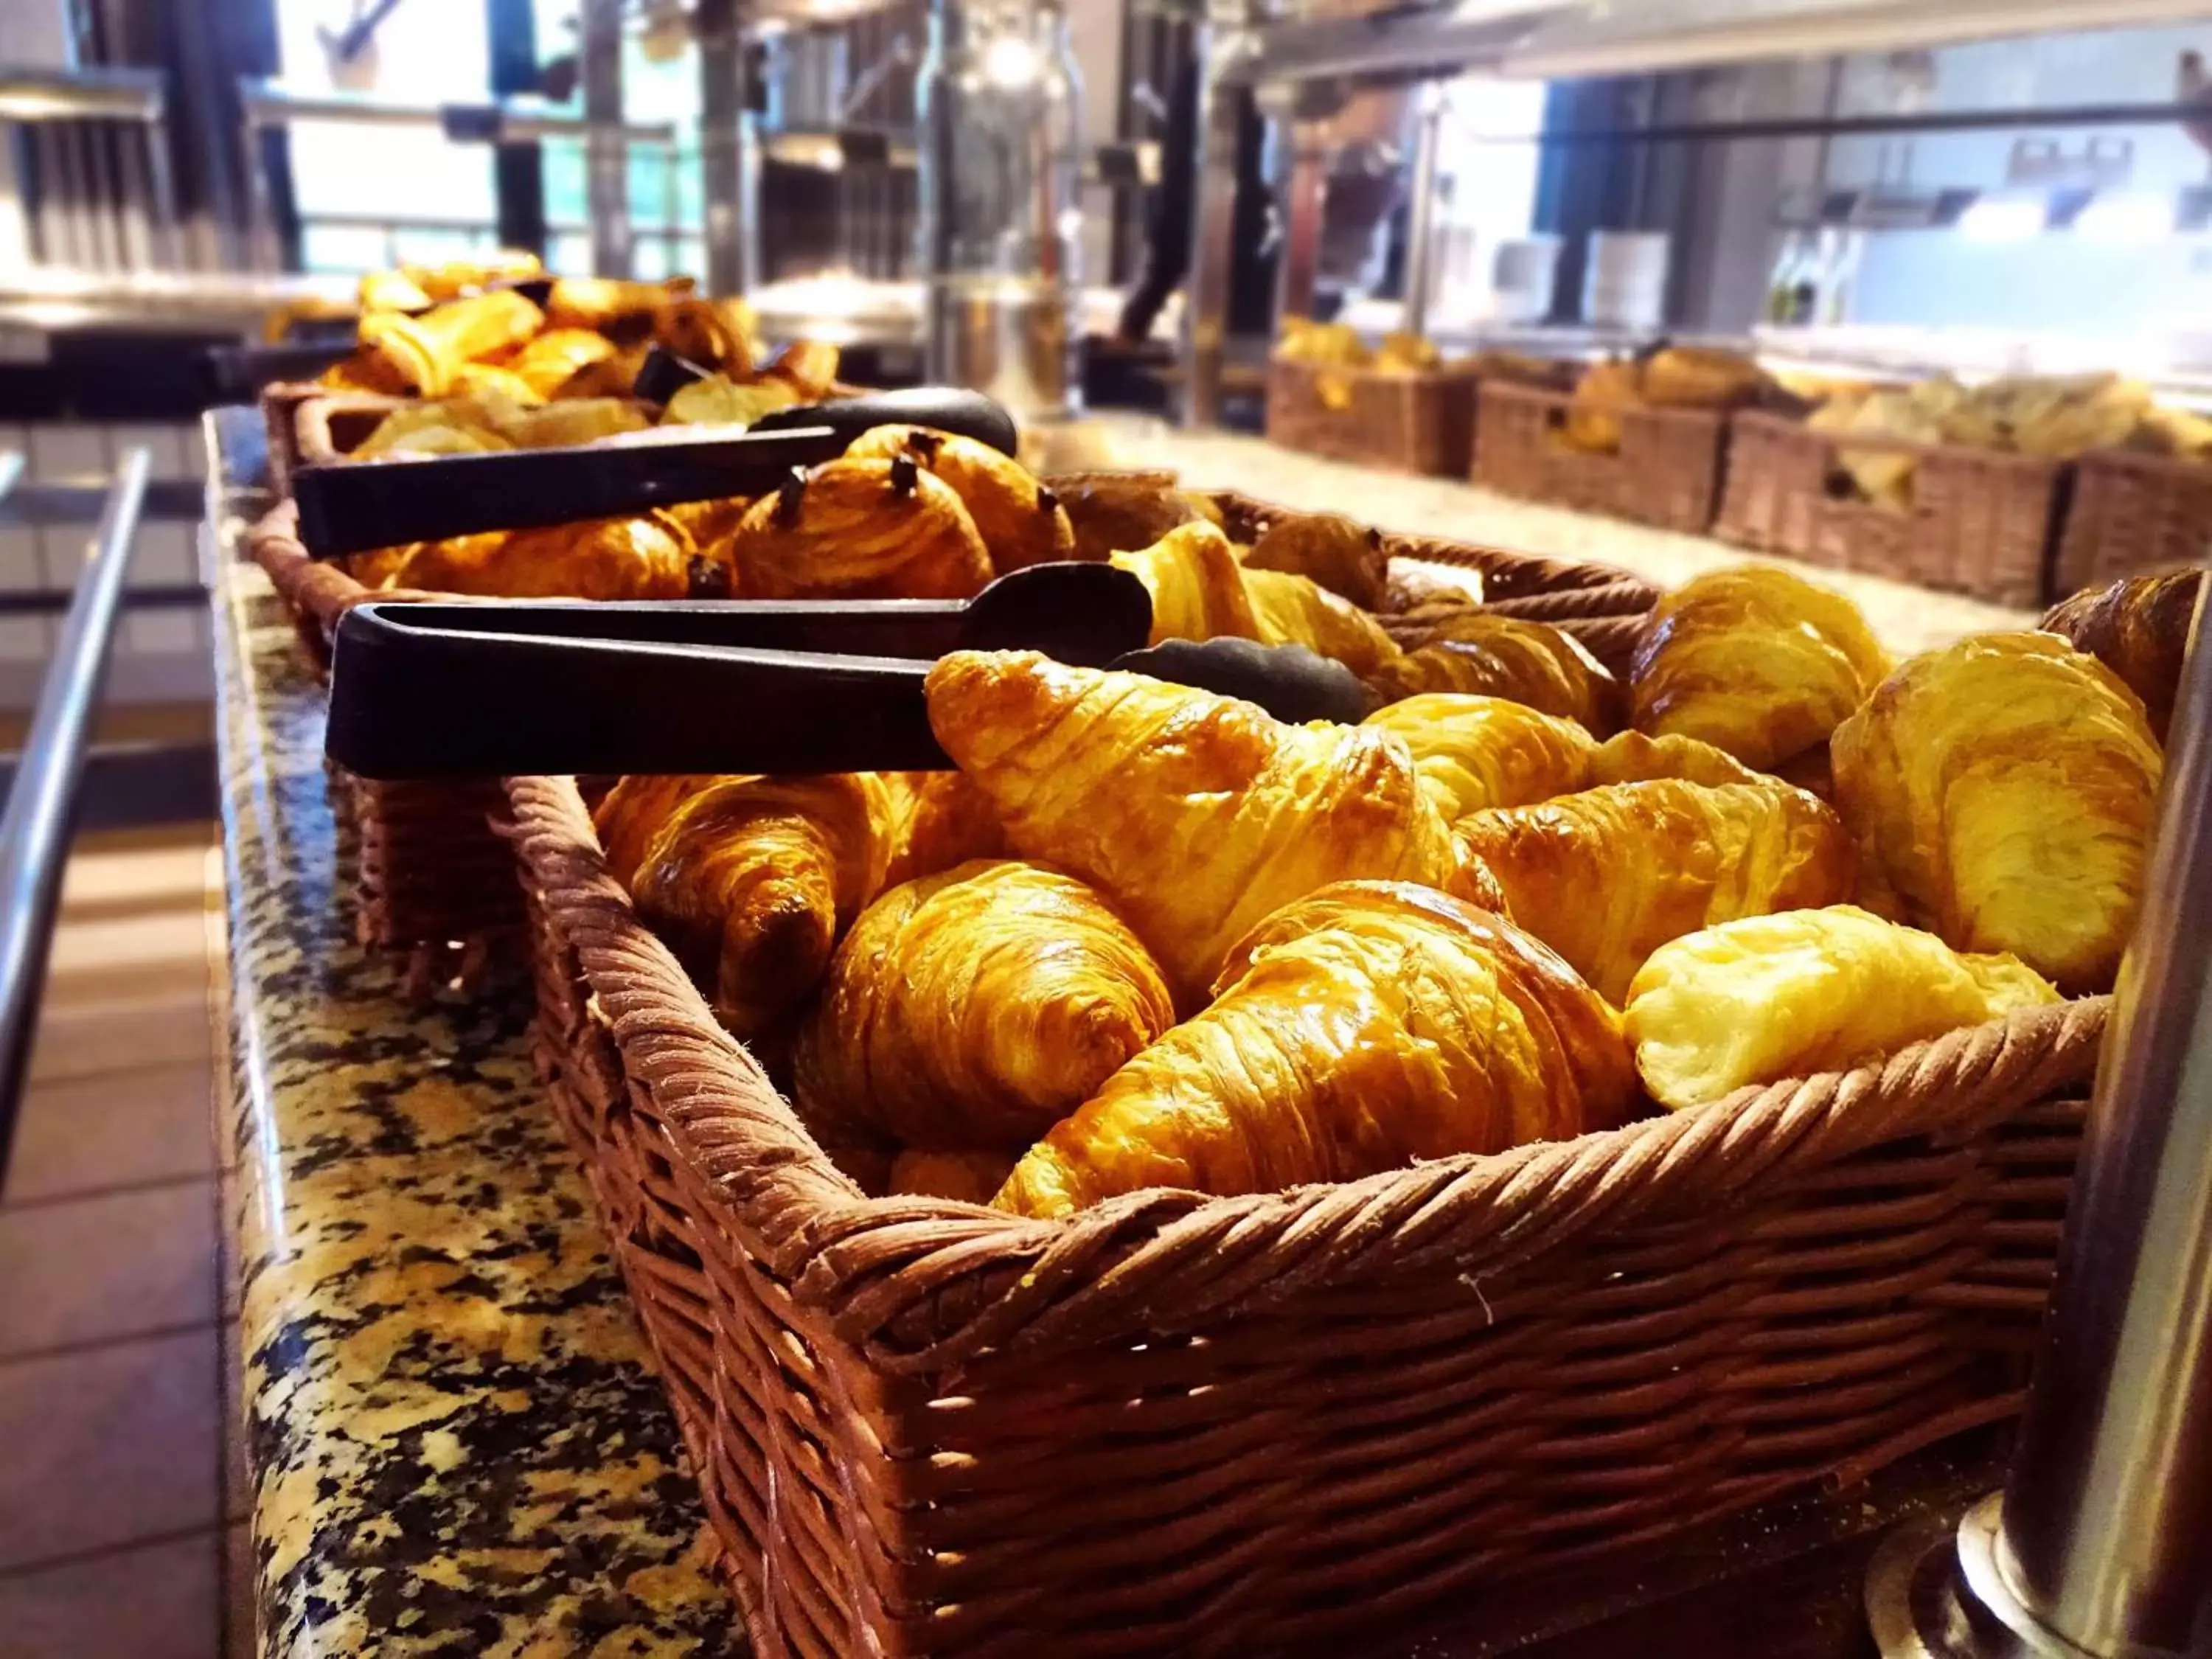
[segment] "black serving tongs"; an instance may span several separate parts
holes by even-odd
[[[1367,694],[1346,669],[1303,650],[1233,640],[1144,648],[1151,628],[1151,599],[1138,578],[1108,564],[1041,564],[999,579],[971,601],[368,603],[346,615],[337,635],[325,750],[357,776],[384,780],[559,774],[763,774],[938,769],[951,764],[929,729],[923,682],[935,659],[957,649],[1035,649],[1070,665],[1121,667],[1249,699],[1285,720],[1362,719]]]
[[[301,543],[313,556],[327,557],[495,530],[519,529],[645,512],[659,506],[767,493],[798,467],[837,458],[856,436],[879,424],[920,424],[975,439],[1012,455],[1018,438],[1011,416],[990,398],[957,388],[923,387],[839,398],[775,410],[742,431],[711,427],[659,428],[586,446],[419,459],[375,465],[337,464],[297,468],[292,477]]]

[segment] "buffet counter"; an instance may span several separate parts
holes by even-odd
[[[236,552],[258,494],[217,489],[215,607],[231,952],[232,1134],[242,1176],[228,1217],[240,1269],[260,1653],[292,1659],[446,1654],[713,1656],[744,1651],[741,1626],[711,1555],[675,1426],[591,1211],[585,1182],[534,1079],[524,986],[425,1005],[408,999],[400,965],[355,943],[349,860],[322,755],[324,696],[264,574]],[[1681,1621],[1702,1654],[1823,1655],[1850,1641],[1864,1549],[1838,1543],[1987,1483],[1986,1465],[1913,1470],[1834,1502],[1816,1495],[1781,1521],[1768,1514],[1610,1584],[1585,1582],[1594,1647],[1544,1645],[1546,1655],[1619,1650],[1622,1610],[1704,1585],[1720,1622]],[[1109,436],[1121,462],[1171,461],[1192,478],[1298,505],[1340,507],[1382,522],[1619,562],[1669,581],[1739,555],[1709,544],[1504,501],[1449,483],[1364,474],[1241,440],[1115,428]],[[1849,589],[1900,649],[2013,619],[2004,611],[1863,579],[1826,577]],[[1480,1636],[1419,1649],[1474,1659],[1559,1624],[1554,1597],[1486,1599]],[[1797,1571],[1748,1622],[1742,1571],[1809,1551],[1828,1564],[1816,1582]],[[222,430],[245,446],[250,421]]]

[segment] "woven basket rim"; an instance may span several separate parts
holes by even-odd
[[[1324,1285],[1345,1274],[1431,1269],[1470,1277],[1521,1267],[1595,1230],[1703,1212],[1891,1139],[1970,1133],[2057,1087],[2083,1085],[2092,1076],[2110,998],[2084,999],[1948,1033],[1867,1066],[1746,1088],[1716,1103],[1563,1141],[1437,1161],[1348,1182],[1226,1199],[1162,1189],[1128,1194],[1060,1220],[1029,1220],[947,1200],[867,1197],[830,1162],[749,1054],[723,1030],[670,951],[638,920],[604,859],[574,781],[562,777],[506,780],[513,820],[505,828],[558,942],[573,951],[632,1081],[650,1091],[680,1155],[704,1175],[728,1221],[804,1303],[825,1311],[842,1336],[890,1372],[938,1370],[988,1347],[1070,1346],[1182,1327]]]
[[[1735,410],[1658,406],[1614,408],[1607,406],[1601,412],[1622,419],[1720,429],[1726,427]],[[1486,379],[1482,381],[1481,394],[1484,398],[1534,404],[1550,409],[1570,410],[1576,407],[1576,394],[1495,379]]]
[[[1969,445],[1942,442],[1932,443],[1876,434],[1834,434],[1813,430],[1802,421],[1762,410],[1741,410],[1732,417],[1739,426],[1751,425],[1809,447],[1816,444],[1830,454],[1844,450],[1940,459],[1984,467],[2056,477],[2074,462]]]
[[[1316,375],[1334,375],[1351,381],[1386,383],[1394,386],[1427,382],[1451,382],[1481,379],[1478,368],[1471,362],[1446,362],[1427,369],[1377,368],[1372,365],[1318,364],[1281,356],[1279,351],[1271,351],[1268,360],[1271,370]]]

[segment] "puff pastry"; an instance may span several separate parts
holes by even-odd
[[[752,307],[742,298],[708,299],[688,296],[672,299],[659,313],[655,325],[656,341],[665,349],[696,366],[739,379],[749,374],[752,368],[756,319]]]
[[[755,598],[965,599],[981,590],[993,574],[981,539],[956,492],[908,455],[891,459],[837,459],[804,474],[796,471],[776,494],[763,497],[747,512],[732,540],[732,552],[742,591]]]
[[[1056,479],[1053,486],[1068,515],[1075,540],[1075,558],[1101,562],[1115,552],[1134,551],[1152,546],[1175,528],[1207,517],[1193,496],[1176,489],[1172,472],[1153,476],[1106,473]]]
[[[672,521],[657,513],[640,516],[582,522],[422,544],[410,550],[398,575],[398,585],[434,592],[506,598],[569,598],[601,600],[681,599],[689,592],[688,568],[693,550],[689,538]]]
[[[590,366],[617,356],[619,348],[605,336],[589,329],[553,328],[535,337],[503,366],[532,388],[540,401],[559,396],[573,377]]]
[[[1247,568],[1243,571],[1243,580],[1261,641],[1270,645],[1297,645],[1340,661],[1362,678],[1371,677],[1402,653],[1380,623],[1353,604],[1306,577],[1290,573]]]
[[[1110,562],[1137,575],[1152,595],[1153,610],[1152,643],[1174,639],[1200,641],[1223,637],[1260,639],[1260,626],[1241,567],[1225,535],[1211,522],[1198,520],[1178,526],[1148,548],[1110,555]]]
[[[763,415],[797,404],[801,394],[785,380],[768,380],[738,382],[716,374],[682,387],[671,398],[663,412],[662,423],[749,426]]]
[[[837,938],[881,889],[891,855],[899,804],[892,785],[878,775],[836,775],[803,778],[724,778],[682,801],[652,837],[630,884],[638,915],[664,939],[698,982],[708,988],[717,1017],[741,1039],[768,1034],[811,995],[828,965]]]
[[[1055,865],[1092,885],[1135,927],[1188,1006],[1201,996],[1231,945],[1261,918],[1333,881],[1362,878],[1399,878],[1446,889],[1465,878],[1461,854],[1403,744],[1382,731],[1322,725],[1287,726],[1249,703],[1124,672],[1066,667],[1033,653],[958,653],[939,660],[926,682],[929,715],[939,742],[991,800],[1012,847],[1022,856]]]
[[[926,1196],[987,1206],[1014,1167],[1015,1157],[995,1152],[924,1152],[908,1150],[896,1154],[889,1168],[888,1194]]]
[[[1635,977],[1626,1008],[1626,1024],[1645,1085],[1654,1098],[1676,1110],[1722,1099],[1739,1087],[1866,1064],[1914,1042],[2022,1008],[2058,1001],[2057,989],[2012,955],[1960,955],[1932,934],[1890,923],[1863,909],[1844,905],[1738,919],[1672,941],[1655,951]]]
[[[1833,812],[1813,796],[1778,783],[1711,787],[1667,780],[1608,786],[1534,805],[1476,812],[1455,826],[1469,851],[1498,880],[1516,921],[1560,953],[1600,993],[1618,1004],[1650,953],[1670,939],[1740,916],[1842,902],[1853,894],[1851,841]]]
[[[502,428],[520,447],[537,448],[577,446],[648,428],[650,424],[638,404],[625,398],[569,398],[540,407],[517,410],[504,419]]]
[[[617,781],[593,811],[593,823],[603,849],[608,873],[628,890],[654,837],[675,811],[690,798],[725,778],[713,775],[658,775],[627,776]]]
[[[1571,635],[1546,623],[1466,611],[1450,617],[1422,647],[1382,665],[1370,683],[1387,702],[1429,692],[1446,692],[1504,697],[1546,713],[1577,720],[1599,738],[1611,735],[1621,724],[1621,692],[1618,682]]]
[[[662,283],[628,279],[563,277],[553,283],[545,309],[548,324],[554,329],[586,331],[603,335],[640,337],[651,331],[664,309],[682,294],[680,289]]]
[[[544,395],[508,366],[473,362],[461,366],[453,375],[451,391],[457,396],[518,409],[532,407],[544,402]]]
[[[1500,697],[1431,692],[1387,705],[1363,724],[1396,735],[1413,754],[1423,783],[1447,819],[1455,821],[1480,810],[1532,804],[1584,789],[1599,746],[1580,725]]]
[[[1387,600],[1389,559],[1382,532],[1336,514],[1297,514],[1273,521],[1256,538],[1243,559],[1248,570],[1282,572],[1306,578],[1369,613],[1382,611]]]
[[[889,890],[860,916],[834,958],[819,1005],[803,1027],[795,1053],[794,1080],[801,1109],[813,1119],[862,1124],[907,1146],[936,1150],[1024,1147],[1091,1096],[1106,1079],[1175,1022],[1172,1002],[1157,967],[1133,933],[1084,884],[1042,866],[1008,860],[975,861]]]
[[[986,548],[995,573],[1001,574],[1037,563],[1068,560],[1076,556],[1073,531],[1057,496],[1018,461],[975,440],[915,426],[886,426],[864,434],[846,449],[847,457],[887,459],[906,454],[949,484],[966,507]]]
[[[1889,659],[1850,601],[1778,568],[1753,566],[1706,572],[1662,599],[1637,647],[1630,673],[1633,726],[1651,736],[1690,736],[1716,745],[1752,767],[1768,771],[1823,742],[1870,694],[1889,669]]]
[[[2043,627],[2069,638],[2075,646],[2102,660],[2142,699],[2154,734],[2165,741],[2203,582],[2203,571],[2190,569],[2124,579],[2100,590],[2084,590],[2054,608],[2044,619]]]
[[[1767,776],[1743,764],[1725,751],[1697,739],[1677,736],[1653,738],[1632,730],[1618,733],[1595,748],[1590,758],[1586,788],[1613,784],[1670,779],[1711,786],[1767,782]]]
[[[544,314],[526,296],[512,289],[502,288],[441,306],[419,317],[390,312],[365,315],[359,328],[364,349],[381,362],[401,384],[423,397],[441,397],[451,389],[460,368],[470,362],[494,357],[530,340],[544,323]]]
[[[2049,633],[1981,635],[1907,661],[1837,733],[1832,744],[1838,805],[1858,840],[1871,907],[1933,931],[1960,951],[2012,952],[2071,994],[2109,988],[2136,921],[2163,760],[2137,697],[2102,663]]]
[[[1066,1214],[1121,1193],[1165,1186],[1224,1195],[1362,1176],[1425,1158],[1497,1152],[1532,1140],[1566,1138],[1626,1121],[1635,1096],[1633,1075],[1618,1015],[1550,951],[1497,918],[1441,893],[1406,884],[1357,882],[1328,887],[1273,915],[1241,943],[1224,966],[1212,1005],[1137,1056],[1024,1156],[994,1201],[999,1208],[1041,1218]]]
[[[898,775],[896,781],[902,795],[895,846],[885,884],[894,885],[938,873],[970,860],[1004,858],[1010,850],[990,801],[970,779],[957,771]]]

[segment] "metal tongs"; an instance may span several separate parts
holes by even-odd
[[[1002,576],[969,601],[365,603],[346,615],[337,634],[326,743],[329,757],[360,777],[388,780],[563,774],[769,774],[944,769],[951,764],[931,732],[923,684],[934,660],[954,650],[1036,650],[1071,665],[1122,668],[1249,699],[1285,721],[1363,719],[1369,695],[1344,666],[1298,647],[1264,647],[1250,641],[1171,641],[1148,649],[1152,601],[1139,579],[1109,564],[1059,562]]]
[[[922,387],[833,399],[775,410],[744,429],[684,426],[653,428],[583,446],[408,459],[387,465],[337,464],[301,467],[292,476],[301,543],[314,557],[328,557],[476,533],[613,517],[679,503],[768,493],[797,468],[836,459],[860,434],[881,424],[917,424],[978,440],[1006,454],[1014,453],[1018,433],[1007,410],[986,396],[958,388]]]

